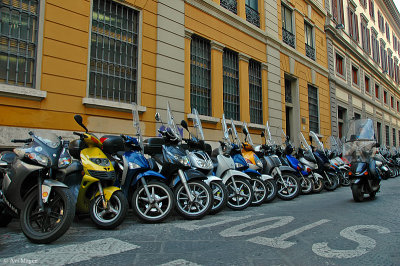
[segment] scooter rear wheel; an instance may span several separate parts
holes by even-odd
[[[213,192],[213,197],[214,197],[212,210],[211,208],[210,213],[211,214],[215,214],[219,212],[224,209],[227,203],[228,195],[228,191],[225,185],[222,181],[211,181],[210,184],[211,189]]]
[[[254,194],[252,187],[247,179],[244,178],[239,176],[235,176],[231,178],[230,178],[225,184],[228,190],[228,200],[227,205],[230,209],[235,210],[242,210],[246,208],[250,205],[253,198],[253,192]]]
[[[306,195],[311,193],[314,186],[313,181],[312,179],[308,177],[303,177],[305,178],[300,178],[301,188],[301,193]]]

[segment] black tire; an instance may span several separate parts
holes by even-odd
[[[222,181],[211,181],[210,184],[211,189],[213,193],[213,205],[211,211],[210,209],[210,214],[214,214],[218,213],[225,208],[227,203],[228,197],[228,191],[225,185]]]
[[[282,177],[283,178],[279,177],[276,179],[277,187],[277,197],[283,200],[291,200],[295,198],[299,195],[301,188],[300,182],[297,177],[297,176],[289,172],[284,172],[282,173]]]
[[[233,176],[233,178],[229,178],[225,185],[226,185],[228,192],[228,198],[227,205],[230,209],[235,210],[242,210],[246,208],[250,205],[253,198],[253,192],[252,187],[247,179],[243,177],[239,176]],[[235,190],[235,185],[241,191],[237,192]],[[235,184],[234,186],[233,181],[234,179]]]
[[[350,186],[351,182],[347,174],[348,173],[343,173],[342,171],[341,175],[342,173],[341,184],[343,186]]]
[[[131,204],[134,212],[140,220],[151,223],[155,223],[160,222],[164,220],[168,217],[172,210],[175,206],[174,195],[171,189],[165,184],[161,182],[157,181],[151,181],[147,183],[147,185],[149,191],[155,201],[151,203],[149,203],[145,189],[143,186],[138,187],[134,192],[131,199]]]
[[[48,201],[48,202],[44,204],[45,210],[44,212],[38,213],[39,206],[38,205],[38,191],[35,190],[30,193],[26,199],[20,214],[20,220],[21,228],[25,236],[33,243],[44,244],[52,242],[56,240],[66,232],[72,224],[75,213],[75,206],[72,198],[72,194],[67,188],[59,187],[52,187]]]
[[[376,192],[371,192],[369,193],[370,199],[375,199],[376,197],[376,193],[378,192],[374,191]]]
[[[6,227],[11,221],[13,217],[7,213],[7,212],[4,208],[0,207],[0,227]]]
[[[190,219],[191,220],[196,219],[200,219],[207,215],[211,209],[213,205],[213,194],[211,188],[207,184],[202,181],[198,180],[191,180],[187,183],[192,194],[195,194],[195,202],[191,203],[189,202],[189,198],[184,187],[182,183],[178,184],[174,191],[176,203],[176,209],[179,214],[186,219]]]
[[[118,190],[111,195],[110,199],[106,204],[112,204],[113,209],[117,211],[117,214],[112,214],[108,211],[103,215],[100,214],[104,209],[101,196],[100,195],[94,198],[90,203],[90,207],[89,211],[90,217],[92,221],[98,228],[103,229],[114,229],[122,223],[126,216],[129,207],[128,202],[125,196],[122,191]]]
[[[277,188],[276,181],[273,179],[267,179],[266,181],[265,179],[266,186],[267,184],[268,193],[267,198],[266,196],[265,202],[271,202],[276,198],[277,194]]]
[[[364,195],[362,191],[361,190],[361,186],[357,184],[352,184],[351,187],[353,197],[354,201],[358,202],[362,202],[364,199]]]
[[[301,188],[301,194],[305,194],[303,195],[309,194],[311,193],[314,185],[312,179],[308,177],[303,177],[305,178],[300,178]]]
[[[266,183],[259,178],[257,177],[252,177],[250,181],[253,191],[253,198],[251,204],[253,206],[258,206],[262,204],[264,202],[268,195],[268,189]]]
[[[314,177],[313,183],[313,187],[312,192],[315,193],[319,193],[324,189],[324,185],[322,177],[321,178],[317,178],[317,182]],[[315,173],[313,174],[316,175],[320,176],[319,174]]]
[[[330,183],[328,180],[326,176],[325,175],[324,182],[324,186],[327,191],[334,191],[338,186],[338,179],[336,175],[336,173],[327,173],[325,172],[324,174],[328,175],[330,180]]]

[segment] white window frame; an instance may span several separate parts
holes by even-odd
[[[340,77],[342,80],[347,81],[346,61],[346,58],[344,54],[345,53],[343,53],[337,49],[335,49],[334,52],[334,66],[335,76]],[[336,66],[336,56],[337,54],[343,58],[343,75],[339,73],[338,72]]]

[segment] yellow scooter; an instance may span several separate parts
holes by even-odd
[[[75,115],[73,119],[87,132],[83,133],[73,132],[73,134],[81,137],[70,142],[69,147],[69,151],[72,157],[81,161],[83,168],[83,176],[81,181],[74,181],[78,184],[67,184],[71,186],[79,187],[79,192],[77,196],[76,210],[78,214],[89,213],[91,219],[98,228],[105,229],[112,229],[118,226],[123,222],[128,210],[128,203],[126,198],[120,189],[114,185],[116,178],[116,174],[113,166],[110,161],[101,149],[111,149],[115,148],[121,150],[120,144],[123,150],[123,142],[119,143],[117,139],[111,139],[107,142],[103,143],[93,134],[88,132],[87,128],[83,125],[81,115]],[[76,163],[69,166],[75,169],[80,167]]]

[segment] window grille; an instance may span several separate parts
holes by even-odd
[[[315,133],[319,133],[319,116],[318,97],[318,90],[315,86],[308,85],[308,95],[309,115],[309,130],[315,132]]]
[[[260,15],[258,11],[258,0],[246,0],[245,4],[246,20],[254,25],[258,27],[260,27]]]
[[[224,48],[223,59],[223,99],[224,111],[226,118],[230,119],[231,118],[235,120],[240,120],[240,113],[239,90],[239,75],[238,54],[235,52]]]
[[[390,135],[389,130],[389,126],[385,126],[385,130],[386,140],[386,145],[389,146],[389,140],[390,136],[388,135]]]
[[[109,0],[93,0],[93,7],[91,38],[90,71],[89,94],[90,97],[121,102],[136,102],[137,98],[137,78],[138,56],[138,12],[128,7]]]
[[[392,129],[393,135],[393,147],[396,147],[396,129],[394,128]]]
[[[252,123],[263,124],[262,100],[262,88],[261,67],[261,63],[254,60],[249,60],[249,94],[250,102],[249,100],[250,110],[250,120]]]
[[[315,60],[315,50],[313,38],[313,30],[312,26],[307,23],[304,24],[305,28],[305,44],[306,56],[314,60]]]
[[[35,88],[35,81],[37,54],[38,30],[38,21],[40,0],[2,0],[0,3],[0,83]]]
[[[235,14],[237,14],[237,0],[221,0],[220,3],[221,6],[234,13]]]
[[[295,35],[293,34],[292,15],[292,11],[288,8],[283,5],[282,5],[281,9],[282,17],[282,38],[283,42],[289,45],[294,48],[295,48]]]
[[[191,95],[190,103],[191,101],[191,109],[196,108],[201,115],[211,116],[211,55],[210,42],[207,40],[196,35],[193,35],[191,42]]]

